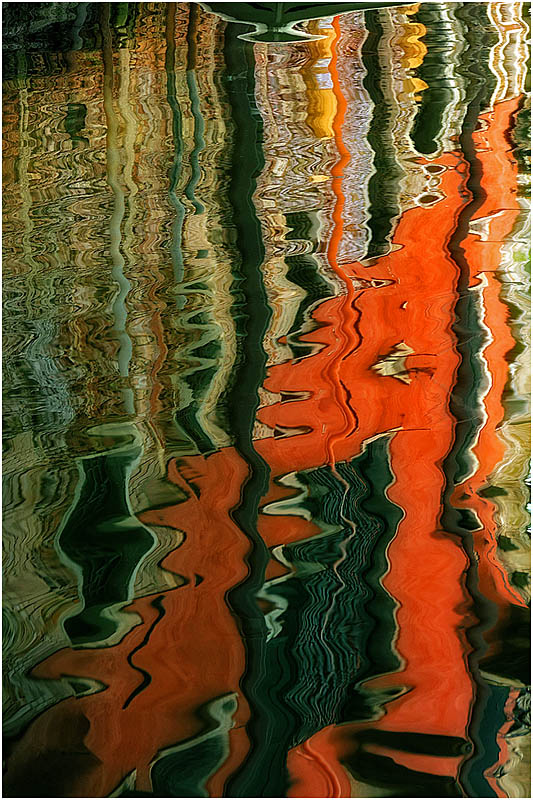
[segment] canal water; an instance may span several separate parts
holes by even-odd
[[[527,529],[529,326],[528,317],[528,3],[495,2],[367,3],[5,3],[3,8],[4,554],[4,797],[525,797],[529,796],[529,543]]]

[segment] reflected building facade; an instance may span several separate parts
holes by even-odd
[[[527,20],[525,3],[416,4],[333,15],[300,23],[315,38],[287,43],[252,43],[240,37],[249,30],[196,4],[34,4],[24,25],[8,12],[4,92],[5,478],[6,795],[111,796],[480,796],[513,797],[527,793],[528,736],[524,628],[529,597],[526,499],[528,355],[524,136]]]

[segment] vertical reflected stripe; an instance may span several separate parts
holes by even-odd
[[[168,3],[166,13],[166,47],[165,64],[167,83],[167,101],[170,107],[172,115],[172,126],[174,153],[174,158],[170,174],[169,191],[170,200],[175,212],[175,216],[172,226],[172,233],[171,252],[174,271],[174,277],[176,282],[183,280],[183,259],[181,245],[181,238],[185,213],[184,205],[179,199],[176,192],[179,179],[182,161],[183,139],[183,132],[181,112],[177,98],[175,73],[176,67],[175,44],[176,11],[177,3]]]
[[[113,54],[111,40],[110,17],[110,3],[103,3],[101,9],[101,26],[103,42],[104,87],[104,107],[107,125],[107,147],[106,151],[107,165],[107,180],[114,197],[114,208],[109,222],[110,250],[113,267],[112,274],[118,286],[118,292],[113,304],[115,327],[120,345],[118,355],[119,374],[124,378],[128,378],[133,346],[126,327],[127,317],[126,297],[132,286],[124,273],[125,262],[121,250],[121,227],[125,211],[124,194],[118,178],[120,165],[118,142],[118,123],[113,106],[113,91],[114,87],[113,70]],[[124,406],[127,414],[134,414],[135,409],[132,388],[123,387]]]
[[[333,123],[334,138],[339,155],[339,159],[332,169],[332,189],[336,199],[332,215],[334,224],[327,250],[328,261],[333,271],[344,283],[346,294],[342,301],[339,316],[341,320],[338,331],[342,343],[339,350],[332,356],[331,365],[328,370],[345,420],[345,425],[342,431],[328,437],[328,457],[330,465],[335,463],[335,443],[350,434],[357,425],[357,417],[350,403],[348,394],[341,377],[342,361],[353,352],[359,342],[354,319],[357,314],[354,307],[355,291],[351,280],[339,264],[337,256],[344,225],[343,212],[345,201],[343,190],[343,180],[344,170],[350,159],[350,155],[343,141],[342,131],[346,110],[346,102],[339,85],[339,78],[337,68],[337,49],[340,32],[339,17],[335,17],[332,24],[335,32],[335,38],[331,46],[332,55],[329,66],[337,108]]]
[[[227,593],[227,602],[237,618],[247,656],[246,670],[240,682],[249,703],[251,715],[247,728],[251,748],[241,767],[227,782],[224,793],[230,796],[280,795],[285,782],[278,769],[271,772],[272,755],[268,750],[270,709],[260,690],[264,672],[264,650],[266,638],[266,624],[256,598],[264,582],[265,569],[270,555],[257,529],[259,504],[268,487],[269,466],[257,451],[252,440],[253,425],[259,400],[258,391],[265,377],[266,356],[263,345],[263,338],[271,316],[261,272],[264,253],[262,234],[253,201],[256,179],[264,163],[261,145],[262,124],[253,99],[255,84],[252,46],[237,37],[244,30],[232,25],[226,28],[225,53],[227,68],[227,89],[235,125],[233,159],[234,169],[228,191],[233,210],[240,261],[236,266],[237,288],[241,298],[235,310],[241,318],[240,331],[244,358],[236,370],[228,407],[236,450],[248,465],[248,475],[241,490],[241,502],[231,512],[231,517],[250,540],[250,551],[246,558],[248,573],[246,580]],[[256,767],[257,760],[264,765],[265,774]]]
[[[192,204],[195,210],[195,214],[205,214],[205,208],[195,195],[195,189],[200,179],[199,154],[205,146],[204,136],[204,122],[199,108],[198,89],[195,75],[196,63],[196,39],[198,35],[197,18],[197,6],[191,3],[189,15],[189,27],[187,37],[188,44],[186,77],[191,107],[191,111],[194,121],[194,148],[190,154],[191,176],[185,190],[185,194]]]

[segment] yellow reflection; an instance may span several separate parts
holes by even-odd
[[[335,38],[335,33],[332,27],[324,27],[324,20],[311,20],[308,26],[309,33],[320,35],[324,38],[310,42],[308,46],[311,58],[302,70],[302,76],[306,86],[306,92],[308,99],[308,112],[306,121],[316,137],[330,139],[334,138],[333,123],[337,109],[337,104],[332,85],[328,67],[332,54],[332,44]]]
[[[421,23],[406,21],[403,25],[403,34],[399,37],[398,44],[403,51],[403,55],[400,59],[401,66],[406,70],[413,70],[421,66],[427,52],[427,48],[421,40],[426,34],[426,27]],[[429,87],[427,83],[421,79],[412,75],[404,77],[403,84],[403,93],[408,96],[413,97],[416,101],[420,100],[420,93]],[[410,6],[401,8],[401,13],[409,16],[418,12],[420,4],[417,3]]]

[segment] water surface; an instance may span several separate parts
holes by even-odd
[[[497,2],[416,3],[362,10],[356,3],[295,11],[294,4],[42,3],[4,5],[4,660],[5,797],[524,797],[529,795],[529,541],[527,533],[528,403],[528,4]]]

